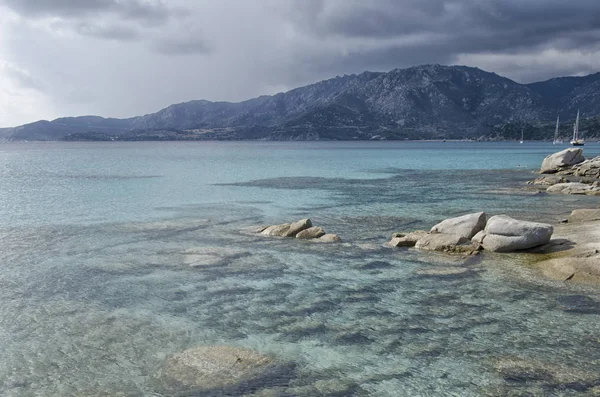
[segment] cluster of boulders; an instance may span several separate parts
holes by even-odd
[[[542,176],[528,183],[540,187],[547,187],[545,192],[552,193],[593,195],[600,195],[600,156],[586,160],[583,155],[583,149],[579,148],[569,148],[562,151],[549,155],[543,160],[540,172]]]
[[[265,236],[286,237],[294,237],[300,239],[322,242],[339,242],[342,240],[335,234],[327,234],[322,227],[313,226],[311,219],[306,218],[293,223],[288,223],[268,226],[264,226],[254,230],[254,232]]]
[[[409,247],[414,246],[419,249],[455,253],[475,254],[482,249],[497,252],[509,252],[527,249],[546,244],[550,241],[553,231],[553,226],[548,224],[518,220],[512,218],[506,215],[497,215],[487,219],[487,215],[483,212],[478,212],[444,220],[432,227],[430,231],[418,231],[406,234],[398,233],[394,234],[389,244],[394,247]]]

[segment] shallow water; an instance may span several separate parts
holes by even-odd
[[[556,221],[574,208],[599,205],[596,197],[532,195],[518,190],[555,146],[541,143],[383,142],[211,143],[5,144],[0,146],[0,351],[0,396],[10,396],[156,396],[150,377],[168,355],[198,345],[224,344],[251,348],[295,364],[291,377],[254,386],[248,393],[269,390],[273,395],[474,396],[532,392],[541,395],[591,395],[600,367],[600,295],[597,291],[538,279],[532,271],[509,255],[462,259],[382,246],[394,231],[428,228],[439,219],[472,211],[508,214],[534,220]],[[343,238],[344,244],[324,245],[290,239],[268,239],[245,233],[244,227],[306,218]],[[498,362],[512,357],[543,363],[565,374],[566,381],[498,372]],[[432,275],[429,270],[447,266],[469,269],[460,275]],[[585,147],[586,157],[599,154],[595,144]]]

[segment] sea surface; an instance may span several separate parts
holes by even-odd
[[[0,396],[160,396],[151,379],[167,356],[195,346],[226,345],[249,348],[292,364],[284,377],[249,386],[239,394],[271,396],[415,396],[593,395],[600,382],[600,290],[544,280],[515,255],[486,255],[464,258],[385,247],[393,232],[427,229],[442,219],[476,211],[555,223],[575,208],[600,206],[600,198],[538,194],[522,189],[546,156],[563,148],[549,143],[391,142],[0,143]],[[248,233],[249,227],[294,221],[305,217],[342,238],[342,244],[328,244],[264,237]],[[436,268],[467,268],[461,275],[435,275]],[[583,150],[587,158],[600,154],[600,144],[588,143]],[[507,363],[523,363],[506,371]]]

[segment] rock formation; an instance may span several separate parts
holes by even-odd
[[[473,237],[473,241],[482,245],[485,250],[500,252],[509,252],[527,249],[546,244],[549,242],[553,232],[553,226],[548,224],[517,220],[505,215],[498,215],[490,218],[487,223],[485,229]]]
[[[294,237],[300,239],[330,243],[341,241],[340,237],[335,234],[327,234],[323,228],[313,225],[310,219],[306,218],[293,223],[289,223],[253,228],[250,231],[254,233],[259,233],[266,236],[281,237]]]
[[[540,172],[544,174],[547,173],[555,173],[565,169],[576,164],[582,163],[585,159],[583,156],[583,149],[579,148],[568,148],[566,149],[548,156],[543,160]]]

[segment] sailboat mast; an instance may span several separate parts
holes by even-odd
[[[579,109],[577,114],[576,121],[576,128],[575,126],[576,139],[579,139],[578,133],[579,131],[579,115],[580,117]]]
[[[557,119],[555,131],[554,142],[557,142],[558,140],[559,124],[559,116],[557,116]]]

